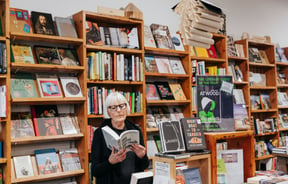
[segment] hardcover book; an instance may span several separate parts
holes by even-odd
[[[80,85],[77,77],[67,76],[60,76],[60,79],[63,91],[64,91],[65,97],[83,97]]]
[[[183,132],[185,143],[185,147],[187,151],[203,150],[206,149],[206,144],[204,135],[202,127],[201,120],[198,118],[183,118],[179,121],[181,121],[182,132]]]
[[[61,135],[62,133],[62,129],[60,121],[58,115],[57,106],[55,105],[34,105],[36,106],[32,106],[31,109],[32,117],[34,125],[35,133],[36,136],[44,136]]]
[[[60,168],[61,168],[55,148],[46,148],[48,149],[44,149],[36,150],[34,151],[36,159],[38,171],[39,175],[43,175],[48,174],[57,173],[61,171]]]
[[[159,130],[162,146],[162,151],[163,153],[176,152],[180,152],[185,151],[184,139],[183,138],[182,132],[181,125],[179,121],[167,121],[165,122],[160,122],[159,125]]]
[[[254,48],[250,47],[249,50],[249,61],[251,62],[255,62],[262,63],[262,61],[260,57],[258,48]]]
[[[185,51],[185,49],[182,42],[180,35],[176,33],[177,34],[171,34],[171,39],[175,50],[184,51]]]
[[[155,58],[156,57],[152,56],[145,55],[144,60],[145,58],[145,71],[147,72],[151,72],[158,73],[158,70]]]
[[[169,83],[167,82],[154,82],[155,85],[157,90],[160,97],[160,99],[170,100],[174,100],[174,97],[172,92],[169,86]]]
[[[169,30],[168,26],[156,24],[151,24],[150,26],[152,33],[154,37],[154,39],[158,48],[170,49],[174,49],[174,45],[173,45],[171,36]]]
[[[186,100],[186,97],[180,84],[178,83],[169,83],[169,86],[173,94],[175,100]]]
[[[22,74],[12,75],[11,82],[11,87],[10,85],[11,91],[11,97],[14,98],[31,98],[38,97],[38,96],[35,83],[33,78],[31,74],[24,74],[24,73]]]
[[[58,53],[58,52],[57,48],[51,47],[36,46],[34,47],[37,60],[38,64],[51,64],[60,65],[61,63]]]
[[[59,48],[57,49],[59,58],[61,62],[61,65],[70,66],[78,66],[80,65],[80,61],[79,61],[77,53],[75,49]]]
[[[27,63],[34,64],[34,57],[32,51],[31,46],[25,45],[11,45],[12,53],[11,57],[14,62],[17,63]]]
[[[168,57],[160,56],[155,56],[156,63],[158,70],[159,73],[172,73],[172,70],[169,62],[169,58]]]
[[[200,173],[199,168],[186,168],[188,169],[184,169],[183,172],[184,177],[185,181],[185,184],[202,184],[202,182]]]
[[[57,76],[53,75],[52,76],[44,75],[40,75],[36,74],[36,76],[37,82],[41,97],[62,97],[62,94],[59,82]]]
[[[234,131],[234,127],[233,104],[233,89],[232,76],[197,76],[196,81],[197,79],[197,114],[199,118],[200,118],[204,128],[204,131]]]
[[[15,170],[16,178],[22,178],[34,176],[33,167],[30,155],[27,155],[23,156],[14,156],[13,158],[14,166]]]
[[[30,33],[32,32],[31,23],[28,10],[14,8],[10,8],[10,31],[13,32],[26,33]]]
[[[29,112],[12,112],[11,115],[11,133],[10,137],[13,139],[14,138],[31,137],[35,136],[33,123],[32,120],[31,113]]]
[[[235,125],[235,130],[249,130],[250,128],[250,123],[247,111],[246,106],[242,104],[235,104],[233,105]]]
[[[272,108],[270,100],[270,95],[267,93],[260,93],[260,99],[261,105],[261,109],[271,109]]]
[[[160,98],[157,90],[155,85],[153,84],[155,83],[146,83],[146,99],[149,100],[160,100]]]
[[[31,21],[32,19],[34,33],[39,34],[52,35],[56,35],[55,29],[53,21],[52,16],[50,13],[46,13],[42,12],[31,11]]]
[[[76,134],[78,133],[77,128],[79,128],[79,125],[76,125],[75,127],[75,123],[79,124],[77,123],[79,122],[75,122],[75,118],[74,120],[75,115],[67,114],[60,114],[59,117],[61,125],[62,130],[64,135],[71,134]]]
[[[102,127],[102,130],[103,134],[106,144],[107,147],[112,150],[113,146],[115,148],[115,152],[117,152],[121,149],[127,149],[127,151],[131,151],[130,146],[134,144],[138,144],[140,143],[139,136],[139,131],[137,130],[127,130],[123,132],[119,135],[112,129],[108,126],[107,125],[104,127]]]
[[[150,27],[146,25],[144,25],[144,46],[147,47],[151,47],[156,48],[156,44],[152,33]]]
[[[251,110],[256,110],[261,109],[261,106],[260,99],[259,95],[255,95],[251,94],[250,96],[250,100]]]
[[[186,74],[186,73],[183,67],[182,63],[181,58],[177,57],[169,57],[169,61],[172,73],[175,74]]]
[[[104,32],[103,33],[103,40],[102,39],[101,40],[100,28],[96,22],[86,21],[86,40],[87,44],[98,45],[100,46],[104,44],[103,43],[104,40],[105,43]],[[107,45],[106,43],[105,45]]]
[[[66,17],[54,17],[58,33],[59,36],[68,37],[76,38],[78,37],[77,34],[74,23],[72,18]]]
[[[71,171],[80,170],[81,168],[80,160],[78,150],[75,148],[70,148],[72,149],[59,150],[59,154],[63,171],[64,172]]]

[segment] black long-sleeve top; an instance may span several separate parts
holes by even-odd
[[[125,120],[125,130],[118,130],[112,127],[111,119],[105,119],[101,126],[95,131],[92,144],[92,150],[91,159],[92,163],[91,170],[91,174],[96,177],[97,184],[129,184],[132,173],[144,171],[149,165],[149,161],[146,154],[141,160],[133,151],[127,151],[126,158],[123,162],[115,164],[114,165],[110,164],[108,160],[111,153],[111,149],[107,148],[103,134],[101,128],[107,125],[119,134],[126,130],[138,130],[140,133],[140,144],[144,146],[144,141],[142,133],[139,127],[135,125],[127,120]]]

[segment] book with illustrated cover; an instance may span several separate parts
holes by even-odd
[[[61,89],[58,79],[59,78],[55,75],[48,75],[42,74],[44,75],[36,74],[36,76],[38,87],[41,97],[62,97],[62,93]]]
[[[259,73],[249,72],[249,78],[250,86],[259,86],[261,87],[266,86],[266,74],[264,73]]]
[[[39,34],[52,35],[56,35],[56,33],[52,17],[52,14],[48,13],[41,12],[31,11],[31,21],[32,19],[34,33]]]
[[[286,77],[285,73],[278,68],[277,69],[277,77],[276,75],[277,79],[276,77],[277,83],[278,84],[286,84],[287,82],[286,81]]]
[[[144,59],[145,61],[145,71],[147,72],[151,72],[158,73],[158,70],[155,58],[154,56],[145,55]]]
[[[176,33],[177,34],[173,34],[172,32],[171,37],[171,39],[175,50],[184,51],[185,51],[185,49],[182,42],[180,35]]]
[[[286,113],[279,113],[278,117],[279,115],[279,124],[284,128],[288,128],[288,114]]]
[[[272,108],[270,99],[270,95],[267,93],[260,93],[260,97],[261,109],[270,109]]]
[[[38,136],[44,136],[61,135],[63,134],[61,124],[58,115],[57,105],[33,105],[35,106],[31,106],[31,110],[33,122],[34,123],[35,135]]]
[[[127,149],[127,151],[131,151],[130,146],[134,144],[140,144],[139,131],[137,130],[127,130],[118,135],[113,129],[106,125],[105,127],[102,127],[102,132],[107,146],[111,151],[113,146],[115,148],[115,152],[117,152],[121,149]]]
[[[228,56],[232,56],[237,57],[239,56],[235,46],[234,39],[231,35],[227,35],[227,46]]]
[[[78,127],[79,129],[79,124],[78,126],[76,125],[75,127],[75,118],[74,120],[75,115],[69,114],[59,114],[59,117],[61,125],[62,130],[64,135],[71,134],[76,134],[78,133],[77,128]],[[77,123],[78,125],[78,122]]]
[[[34,176],[33,167],[30,155],[27,155],[23,156],[14,156],[13,159],[14,166],[16,177],[17,178],[22,178]]]
[[[28,10],[14,8],[10,8],[10,30],[11,32],[26,33],[30,33],[32,32],[31,23]]]
[[[259,50],[259,55],[261,59],[262,63],[266,64],[270,64],[269,59],[265,51],[263,50]]]
[[[186,100],[186,97],[182,88],[180,84],[178,83],[169,83],[169,86],[173,94],[175,100]]]
[[[37,60],[38,64],[50,64],[61,65],[61,61],[59,57],[58,51],[56,47],[50,47],[36,46],[34,47]]]
[[[239,57],[244,58],[245,56],[244,52],[244,48],[242,44],[235,44],[236,49]]]
[[[86,21],[86,40],[87,44],[98,45],[100,46],[104,44],[102,43],[105,43],[104,32],[103,33],[103,41],[101,37],[100,29],[99,25],[95,22],[90,21]],[[105,30],[103,29],[102,29],[103,31]],[[107,45],[106,43],[105,45]]]
[[[261,106],[260,99],[259,95],[255,95],[251,94],[250,96],[250,100],[251,110],[256,110],[261,109]]]
[[[12,112],[11,115],[11,135],[10,135],[12,139],[14,138],[31,137],[35,136],[33,123],[32,121],[31,112]]]
[[[249,50],[249,62],[253,62],[262,63],[262,61],[260,57],[258,48],[254,48],[250,47]]]
[[[218,58],[218,56],[214,45],[210,45],[210,47],[211,48],[207,49],[208,54],[210,58]]]
[[[169,83],[167,82],[163,82],[165,81],[161,82],[160,81],[158,82],[154,82],[155,85],[157,90],[160,97],[160,99],[170,100],[174,100],[174,97],[172,92],[169,86]]]
[[[233,105],[234,111],[235,128],[235,130],[249,130],[250,128],[250,123],[247,111],[246,106],[242,104],[235,104]]]
[[[183,170],[184,180],[185,178],[185,184],[202,184],[202,181],[199,169],[198,167],[194,168],[188,168]]]
[[[146,99],[149,100],[160,100],[160,98],[157,90],[155,85],[153,84],[155,83],[146,83]]]
[[[79,170],[81,169],[80,159],[79,154],[77,148],[73,148],[69,149],[63,149],[59,150],[59,156],[60,158],[63,171],[63,172]]]
[[[182,63],[181,58],[177,57],[169,57],[169,61],[172,73],[175,74],[186,74],[186,73],[183,67]]]
[[[208,58],[209,56],[207,50],[207,49],[199,47],[196,47],[195,45],[194,49],[197,56],[198,57],[203,57]]]
[[[155,56],[156,63],[158,70],[159,73],[172,73],[172,70],[170,65],[169,58],[164,56]]]
[[[162,145],[162,151],[163,153],[176,152],[180,152],[185,151],[185,145],[182,132],[181,125],[179,121],[165,121],[161,122],[160,121],[158,128],[159,128],[159,132]]]
[[[234,77],[235,81],[237,81],[241,82],[245,79],[243,79],[243,74],[241,70],[239,65],[234,65],[235,76]]]
[[[77,77],[67,76],[60,76],[60,79],[63,91],[64,91],[65,97],[83,97],[80,85]]]
[[[75,49],[61,48],[57,48],[59,58],[61,62],[61,65],[70,66],[79,66],[80,64],[80,63],[77,53]]]
[[[155,43],[156,41],[157,48],[172,49],[174,50],[174,46],[172,40],[169,30],[168,26],[156,24],[151,24],[150,26],[152,33],[154,37]]]
[[[159,124],[159,122],[170,121],[171,119],[169,110],[167,106],[154,106],[156,107],[152,107],[150,108],[153,113],[153,115],[155,118],[156,123]]]
[[[12,60],[12,62],[19,63],[27,63],[34,64],[34,57],[32,51],[31,46],[25,45],[11,45],[12,52],[11,56]]]
[[[236,89],[234,88],[233,90],[234,104],[246,104],[244,96],[243,91],[242,89]]]
[[[277,94],[278,106],[288,106],[288,96],[286,92],[284,92],[278,91]]]
[[[61,172],[61,168],[57,154],[55,148],[46,148],[48,149],[44,149],[34,150],[36,160],[37,164],[37,167],[39,175],[42,175],[56,173]]]
[[[54,17],[56,25],[56,26],[58,33],[59,36],[68,37],[76,38],[78,37],[77,34],[74,23],[72,18],[66,17]]]
[[[285,54],[284,48],[282,48],[278,46],[276,46],[276,51],[279,57],[281,62],[288,62],[287,58]]]
[[[11,84],[10,88],[11,90],[11,97],[14,98],[31,98],[38,97],[38,93],[37,92],[35,83],[32,75],[31,74],[27,74],[21,73],[23,74],[19,74],[13,75],[11,77]]]
[[[206,149],[206,145],[204,133],[202,127],[201,120],[198,118],[182,118],[181,121],[181,125],[185,143],[185,147],[187,151],[203,150]]]
[[[152,33],[150,27],[146,25],[144,25],[144,46],[147,47],[151,47],[156,48],[156,44]]]

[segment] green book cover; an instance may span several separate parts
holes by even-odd
[[[3,36],[2,25],[1,16],[0,19],[0,36]]]
[[[18,74],[14,76],[12,76],[11,81],[11,88],[10,86],[11,92],[11,97],[14,98],[27,98],[38,97],[34,80],[31,74]]]

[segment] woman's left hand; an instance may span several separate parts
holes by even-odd
[[[130,148],[134,153],[135,151],[135,153],[139,158],[143,158],[145,156],[146,152],[146,151],[145,147],[139,144],[135,144],[130,147]]]

